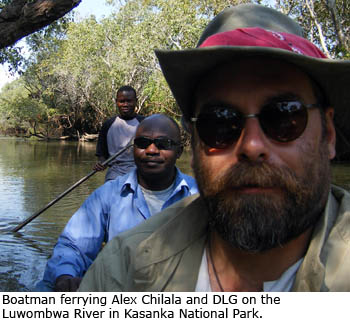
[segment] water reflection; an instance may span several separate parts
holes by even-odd
[[[5,233],[40,209],[73,184],[90,172],[92,166],[95,162],[95,143],[87,143],[55,142],[49,143],[28,141],[16,139],[0,138],[1,151],[0,156],[0,229],[3,233],[0,237],[0,291],[27,291],[32,289],[34,284],[41,278],[44,267],[59,234],[72,214],[92,191],[103,183],[104,175],[100,173],[96,174],[34,220],[23,228],[20,233]]]
[[[59,235],[69,218],[91,192],[104,182],[104,173],[98,173],[82,184],[73,191],[26,226],[17,233],[8,233],[8,231],[39,210],[76,182],[89,173],[96,160],[94,143],[50,142],[52,143],[36,142],[0,137],[0,233],[0,286],[0,291],[30,291],[41,278],[48,258]],[[334,182],[350,189],[350,164],[337,164],[332,167]],[[191,154],[185,153],[177,165],[185,173],[192,174],[190,167]]]

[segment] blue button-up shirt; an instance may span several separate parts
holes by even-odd
[[[136,169],[129,173],[116,179],[107,182],[92,193],[85,201],[75,214],[70,219],[59,238],[52,255],[47,264],[44,275],[44,281],[48,286],[53,286],[58,276],[65,275],[77,276],[82,277],[97,255],[101,248],[102,243],[111,239],[118,234],[135,226],[147,219],[151,216],[142,192],[137,180]],[[161,208],[163,209],[187,196],[194,194],[198,192],[197,186],[195,180],[191,177],[177,170],[173,192]]]

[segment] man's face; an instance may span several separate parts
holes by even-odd
[[[134,117],[135,110],[136,104],[136,99],[135,95],[133,91],[122,91],[117,94],[116,103],[118,108],[119,114],[122,119],[129,119]]]
[[[333,109],[328,109],[325,114],[326,126],[324,136],[322,131],[320,110],[311,108],[308,112],[308,123],[302,135],[293,141],[281,143],[268,137],[261,128],[258,118],[247,118],[239,138],[231,145],[224,149],[213,149],[204,144],[198,136],[196,129],[193,130],[194,170],[200,191],[209,209],[211,228],[232,246],[247,251],[264,251],[284,244],[303,233],[316,222],[326,203],[330,182],[330,166],[329,159],[334,157],[335,134],[332,121]],[[248,59],[232,64],[223,66],[206,76],[199,84],[195,94],[195,115],[217,105],[231,107],[246,115],[259,113],[262,106],[274,101],[292,99],[301,101],[305,104],[315,104],[316,100],[308,77],[303,73],[294,67],[278,61]]]
[[[175,170],[175,165],[177,158],[179,158],[181,154],[181,149],[180,145],[175,145],[168,149],[163,149],[159,148],[153,143],[145,148],[139,148],[135,143],[134,148],[134,159],[138,170],[139,180],[140,184],[147,189],[156,190],[161,190],[159,189],[149,188],[149,183],[156,182],[161,183],[172,182]],[[134,139],[144,137],[148,139],[169,139],[177,143],[180,143],[180,139],[179,134],[175,126],[168,119],[162,118],[156,118],[149,120],[145,120],[138,128]]]

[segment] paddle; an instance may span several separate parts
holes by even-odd
[[[42,213],[61,199],[74,189],[84,182],[98,171],[94,170],[74,184],[69,188],[62,193],[40,210],[35,213],[24,221],[11,230],[12,232],[16,232],[22,228]],[[106,165],[114,159],[132,146],[134,144],[130,144],[103,162],[102,165]]]

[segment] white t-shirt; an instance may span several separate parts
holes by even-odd
[[[135,135],[138,124],[139,126],[139,121],[135,118],[129,120],[125,120],[118,117],[116,117],[113,123],[108,130],[107,135],[107,140],[108,150],[109,156],[111,156],[118,152],[128,145],[131,140]],[[133,150],[131,149],[126,151],[122,154],[117,157],[114,161],[123,162],[133,162]]]
[[[263,287],[263,292],[287,292],[291,290],[295,279],[296,274],[304,258],[301,258],[294,264],[290,267],[282,274],[280,278],[274,281],[270,281],[264,282]],[[204,250],[200,267],[196,286],[195,291],[198,292],[210,292],[212,291],[210,283],[208,268],[208,263],[206,255],[206,248]]]
[[[170,197],[173,191],[174,183],[176,182],[173,182],[169,187],[163,190],[159,191],[155,191],[146,189],[140,185],[142,191],[151,215],[153,215],[156,213],[161,211],[162,207],[164,204]]]
[[[130,120],[126,120],[116,117],[116,118],[108,130],[107,135],[107,143],[109,156],[111,156],[118,152],[127,146],[131,142],[135,135],[138,124],[139,126],[139,121],[135,118]],[[106,182],[108,180],[114,179],[118,176],[125,174],[135,168],[133,152],[133,148],[129,148],[112,161],[109,164],[109,168],[106,174],[105,178]]]

